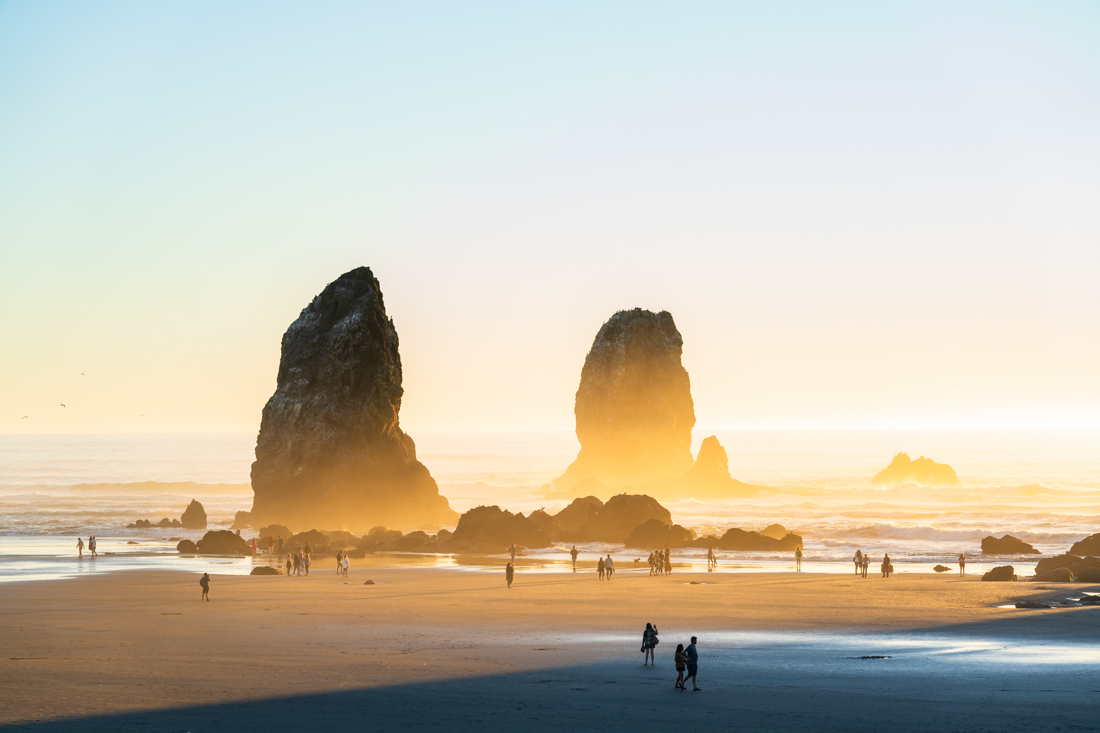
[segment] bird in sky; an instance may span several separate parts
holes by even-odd
[[[22,419],[29,419],[29,417],[27,416],[23,416]]]
[[[142,417],[144,417],[144,414],[139,415]]]
[[[82,376],[85,376],[85,374],[83,373],[79,374]]]
[[[65,404],[61,404],[59,405],[63,408],[66,408],[66,405]]]

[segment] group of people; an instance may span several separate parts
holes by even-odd
[[[615,571],[614,563],[609,553],[605,558],[600,558],[597,565],[598,577],[599,580],[610,580]]]
[[[287,576],[304,574],[308,576],[312,561],[312,547],[307,543],[304,547],[295,552],[287,554],[285,564]]]
[[[858,549],[853,558],[855,569],[855,574],[864,578],[868,578],[868,570],[871,562],[870,555]],[[889,578],[893,571],[892,563],[888,553],[884,553],[884,557],[880,565],[881,578]]]
[[[95,536],[90,536],[89,540],[87,544],[87,548],[92,558],[97,558],[97,541]],[[78,537],[76,545],[78,552],[78,557],[82,559],[85,546],[83,539]]]
[[[348,555],[345,551],[341,550],[336,554],[336,571],[338,575],[346,578],[348,575],[348,571],[350,567],[350,563]]]
[[[678,675],[674,685],[675,689],[686,690],[686,681],[692,681],[693,690],[700,690],[697,684],[697,678],[699,655],[696,647],[697,637],[692,636],[687,647],[681,643],[677,645],[674,655],[674,664]],[[651,665],[655,667],[655,649],[659,641],[659,631],[653,623],[647,623],[646,628],[643,632],[641,650],[644,655],[643,666]]]
[[[649,555],[648,560],[650,568],[650,575],[671,574],[672,570],[671,555],[671,551],[667,545],[663,550],[656,550]],[[708,568],[709,566],[709,557],[713,557],[713,551],[708,551]]]

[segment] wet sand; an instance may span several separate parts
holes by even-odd
[[[210,603],[199,603],[198,575],[147,571],[5,585],[0,603],[1,724],[28,730],[255,730],[355,725],[361,728],[481,730],[507,726],[524,730],[627,729],[685,725],[710,729],[817,730],[1036,730],[1062,726],[1100,729],[1094,707],[1100,680],[1100,607],[1021,612],[996,607],[1019,599],[1059,600],[1096,587],[977,582],[977,577],[898,575],[888,580],[813,573],[685,573],[652,578],[642,572],[622,569],[611,582],[598,582],[592,573],[523,575],[522,565],[512,590],[495,574],[443,569],[354,569],[347,583],[327,567],[308,578],[214,576]],[[700,693],[673,691],[672,650],[694,633],[700,638]],[[657,668],[643,668],[639,636],[647,620],[661,628]]]

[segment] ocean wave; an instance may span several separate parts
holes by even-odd
[[[169,495],[192,496],[225,496],[252,495],[252,488],[250,484],[237,484],[217,483],[144,481],[123,483],[83,483],[68,485],[49,485],[43,484],[15,486],[6,486],[0,489],[0,495],[6,496],[31,495],[46,496],[71,495],[92,496],[160,496]]]
[[[842,534],[864,538],[923,540],[930,541],[952,541],[971,540],[978,541],[993,535],[1002,536],[1007,533],[1028,543],[1049,543],[1075,541],[1082,538],[1079,533],[1037,532],[1013,529],[992,531],[987,529],[966,529],[944,530],[922,525],[901,527],[887,522],[873,525],[861,527]]]

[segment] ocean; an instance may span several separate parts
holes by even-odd
[[[758,498],[710,502],[687,501],[668,503],[674,521],[702,533],[720,533],[730,527],[758,530],[775,521],[805,537],[806,569],[847,572],[856,548],[878,557],[888,551],[900,571],[926,569],[967,552],[975,573],[992,564],[1010,562],[1029,573],[1035,558],[981,558],[979,544],[984,536],[1011,534],[1032,544],[1045,555],[1064,553],[1074,541],[1100,531],[1100,431],[1043,430],[795,431],[696,431],[695,450],[706,435],[715,434],[727,451],[733,477],[776,489]],[[204,504],[212,527],[228,527],[236,511],[252,507],[249,475],[256,435],[244,434],[82,435],[0,435],[0,580],[67,576],[110,569],[170,566],[189,570],[217,563],[219,572],[249,572],[252,559],[183,559],[173,552],[177,538],[202,536],[200,532],[178,529],[126,530],[125,526],[140,518],[178,517],[192,497]],[[541,486],[563,472],[579,448],[572,432],[413,432],[418,454],[458,512],[486,503],[525,513],[540,507],[556,512],[567,502],[541,498]],[[900,451],[951,465],[965,486],[955,489],[873,489],[869,480]],[[743,553],[723,553],[722,568],[768,569],[789,564],[791,558]],[[73,565],[75,538],[96,534],[108,563]],[[385,562],[482,567],[450,557],[432,558],[388,557]],[[564,562],[564,548],[528,555],[527,560],[549,570]],[[631,559],[636,552],[596,545],[582,548],[586,553],[613,552]],[[687,552],[682,561],[702,566],[702,558]]]

